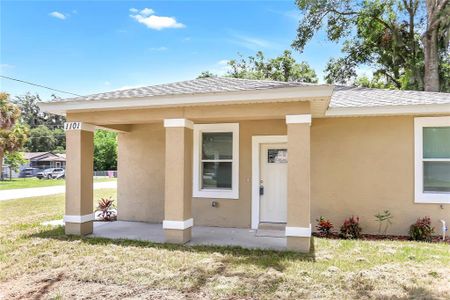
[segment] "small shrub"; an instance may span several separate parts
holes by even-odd
[[[352,217],[346,219],[340,229],[340,235],[342,238],[349,239],[356,239],[360,238],[362,230],[362,229],[359,225],[359,217],[352,216]]]
[[[384,227],[383,234],[386,235],[387,233],[388,228],[392,223],[392,221],[391,221],[393,217],[390,211],[389,210],[385,210],[385,211],[379,213],[375,215],[376,221],[379,223],[378,234],[381,234],[381,232],[384,222]]]
[[[434,232],[434,227],[431,226],[431,221],[430,217],[426,217],[422,218],[418,218],[416,222],[410,226],[409,234],[411,239],[413,240],[420,241],[431,241],[432,237],[432,235]]]
[[[319,235],[322,236],[330,236],[332,232],[333,227],[334,227],[332,223],[327,219],[326,219],[322,216],[320,216],[317,220],[316,218],[317,223],[316,228],[319,232]]]
[[[117,214],[115,209],[112,208],[114,208],[113,204],[114,200],[110,198],[101,198],[98,203],[97,210],[98,211],[100,212],[99,216],[101,220],[108,221],[113,221],[117,219]]]

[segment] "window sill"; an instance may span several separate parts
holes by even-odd
[[[239,195],[237,191],[229,190],[201,190],[199,191],[194,191],[193,193],[193,197],[196,198],[203,198],[222,199],[239,199]]]
[[[450,194],[445,194],[423,193],[415,196],[415,203],[426,204],[450,204]]]

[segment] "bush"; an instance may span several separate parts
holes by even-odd
[[[426,217],[422,218],[418,218],[416,222],[410,226],[409,234],[411,239],[413,240],[420,241],[431,241],[432,237],[432,235],[434,232],[434,227],[431,226],[431,221],[430,217]]]
[[[349,239],[356,239],[360,238],[362,230],[362,229],[359,225],[359,217],[352,216],[352,217],[346,219],[340,229],[340,235],[342,238]]]
[[[319,235],[322,236],[330,236],[332,232],[333,227],[334,227],[332,223],[327,219],[326,219],[322,216],[315,220],[319,223],[316,225],[316,229],[319,231]]]
[[[100,220],[107,221],[115,221],[117,218],[117,213],[113,206],[114,200],[110,198],[101,198],[98,203],[97,211],[99,212],[99,216]]]

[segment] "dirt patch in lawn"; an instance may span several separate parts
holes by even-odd
[[[0,299],[138,299],[180,299],[191,298],[189,294],[170,290],[155,290],[148,286],[128,284],[127,285],[109,284],[98,282],[89,282],[78,280],[71,276],[67,276],[64,270],[55,270],[51,272],[24,276],[0,285]]]

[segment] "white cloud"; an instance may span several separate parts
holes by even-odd
[[[56,18],[63,20],[67,19],[66,18],[66,14],[65,16],[63,13],[56,11],[52,12],[49,15]]]
[[[134,14],[138,13],[139,10],[135,8],[130,8],[129,11]]]
[[[143,16],[149,16],[153,14],[154,14],[154,10],[149,8],[145,8],[141,10],[139,14]]]
[[[137,9],[130,9],[131,14],[130,17],[134,19],[138,22],[146,26],[151,29],[157,30],[161,30],[165,28],[184,28],[185,26],[184,24],[177,22],[176,18],[172,17],[160,16],[154,15],[155,11],[149,8],[145,8],[138,12]]]
[[[164,51],[168,50],[168,48],[164,46],[160,46],[162,47],[153,47],[149,48],[149,50],[154,51]]]

